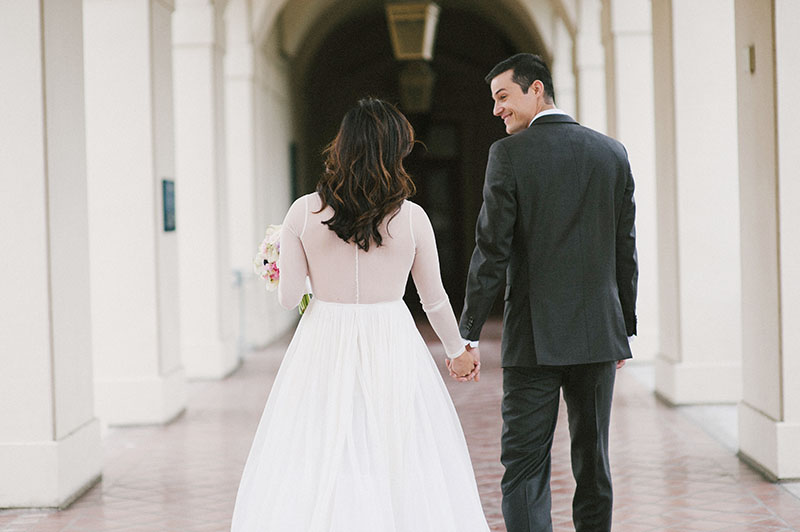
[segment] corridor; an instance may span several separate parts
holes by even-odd
[[[226,380],[191,382],[187,411],[167,426],[110,429],[104,437],[104,479],[64,511],[0,510],[0,532],[85,532],[118,531],[222,532],[228,529],[239,478],[261,411],[289,338],[285,337],[269,348],[250,355],[238,371]],[[657,401],[640,375],[648,369],[630,365],[619,372],[612,421],[611,459],[615,483],[614,530],[619,532],[672,531],[800,531],[800,500],[785,486],[768,483],[737,459],[734,453],[704,431],[681,410],[669,408]],[[505,531],[500,510],[499,481],[502,471],[499,459],[501,376],[499,365],[499,324],[495,323],[482,336],[483,366],[481,383],[461,384],[447,380],[466,433],[487,518],[493,531]],[[554,531],[573,531],[570,516],[571,479],[565,414],[563,410],[554,446],[553,489]],[[442,348],[429,329],[422,330],[437,361],[443,358]]]

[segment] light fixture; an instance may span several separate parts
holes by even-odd
[[[436,74],[427,62],[433,60],[433,51],[440,8],[437,4],[430,2],[393,2],[386,5],[386,13],[393,52],[396,60],[406,62],[399,76],[399,88],[401,104],[404,111],[411,113],[428,113],[431,107]]]
[[[431,107],[436,76],[436,74],[428,63],[423,61],[413,61],[406,64],[400,73],[399,78],[399,82],[401,106],[403,110],[409,113],[425,113],[429,112]]]
[[[430,61],[433,56],[433,47],[440,8],[437,4],[430,2],[399,2],[386,4],[386,9],[391,41],[395,58],[402,61],[407,60],[421,60]]]

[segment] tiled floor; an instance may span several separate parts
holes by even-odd
[[[240,371],[224,381],[191,383],[189,405],[185,415],[166,427],[111,429],[105,440],[105,467],[103,480],[65,511],[0,510],[0,532],[68,532],[123,531],[218,532],[228,530],[237,485],[255,427],[285,347],[285,341],[249,357]],[[730,449],[712,437],[679,410],[668,408],[658,402],[631,366],[618,374],[612,425],[611,459],[615,485],[614,531],[623,532],[658,531],[800,531],[800,500],[781,485],[770,484],[738,461]],[[482,342],[483,362],[482,381],[477,384],[448,382],[467,436],[487,517],[494,531],[505,531],[500,511],[499,480],[502,473],[499,457],[501,378],[498,356],[497,323]],[[570,504],[573,483],[569,469],[568,439],[563,409],[554,447],[553,478],[553,506],[554,530],[571,531]],[[431,343],[433,354],[441,359],[442,351],[438,343]]]

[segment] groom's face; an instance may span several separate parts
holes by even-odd
[[[507,70],[492,79],[490,86],[494,103],[493,114],[501,118],[504,122],[507,133],[514,134],[527,128],[536,113],[537,101],[534,91],[529,89],[525,94],[519,85],[513,81],[513,70]]]

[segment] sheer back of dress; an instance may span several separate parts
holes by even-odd
[[[352,243],[346,243],[322,222],[333,217],[333,211],[329,206],[317,213],[321,206],[321,199],[316,193],[306,197],[309,209],[306,213],[305,229],[301,237],[307,256],[310,278],[315,296],[324,301],[346,303],[371,303],[400,300],[405,292],[406,282],[414,260],[415,245],[412,233],[410,204],[404,201],[396,215],[388,215],[379,228],[383,239],[381,246],[371,245],[369,251],[365,252]]]
[[[380,231],[383,238],[381,246],[371,245],[368,253],[361,250],[353,243],[344,242],[322,222],[331,218],[333,211],[329,206],[319,212],[323,202],[317,193],[313,193],[297,199],[287,213],[281,232],[279,265],[281,278],[278,293],[280,303],[287,308],[295,307],[306,290],[306,276],[310,279],[314,297],[326,302],[352,304],[368,304],[402,300],[409,273],[411,272],[425,312],[449,354],[460,353],[464,346],[446,293],[442,283],[434,234],[429,218],[422,208],[409,201],[403,202],[396,213],[389,214],[382,222]]]

